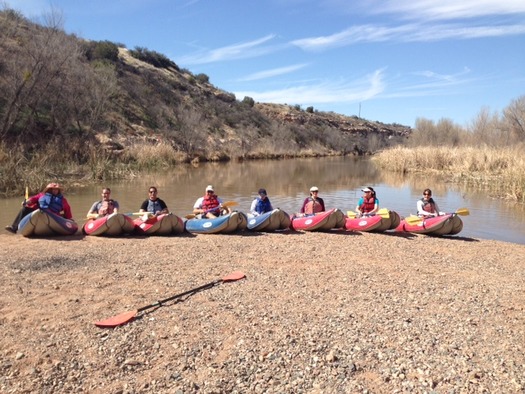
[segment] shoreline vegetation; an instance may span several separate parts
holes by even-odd
[[[412,173],[431,174],[447,178],[450,182],[471,184],[500,196],[505,199],[525,203],[525,159],[523,146],[502,148],[482,147],[477,148],[471,147],[420,147],[416,148],[398,147],[383,151],[373,157],[374,162],[382,169],[404,174]]]

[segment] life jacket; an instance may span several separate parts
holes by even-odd
[[[430,213],[435,213],[436,211],[435,207],[435,203],[433,199],[431,197],[427,202],[423,197],[421,200],[423,203],[423,210]]]
[[[98,214],[101,215],[109,215],[113,213],[114,211],[114,202],[113,200],[109,200],[107,201],[100,201],[98,205],[99,205]]]
[[[38,202],[41,209],[49,209],[54,213],[59,214],[63,209],[63,198],[62,194],[54,195],[51,193],[46,193],[40,197]]]
[[[255,207],[255,211],[260,214],[265,213],[271,211],[271,204],[269,199],[267,198],[263,200],[261,198],[257,198],[257,202]]]
[[[370,199],[363,198],[363,203],[359,206],[359,210],[363,213],[367,213],[372,211],[374,209],[375,205],[376,198],[374,197],[368,198]]]
[[[160,203],[158,199],[154,201],[150,199],[148,201],[147,211],[152,213],[155,214],[159,211],[163,210],[162,209]]]
[[[221,212],[218,208],[219,207],[220,203],[216,194],[211,194],[213,195],[205,195],[202,202],[202,208],[205,212],[209,212],[214,214],[218,214]]]
[[[322,212],[323,209],[321,203],[309,196],[309,200],[305,206],[304,213],[307,214],[312,214],[320,212]]]

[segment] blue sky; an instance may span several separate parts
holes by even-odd
[[[446,118],[466,127],[484,107],[499,114],[513,100],[525,95],[525,0],[315,0],[182,0],[95,0],[85,1],[63,0],[3,0],[11,7],[20,11],[28,18],[39,21],[53,9],[61,13],[65,31],[86,39],[111,41],[124,44],[128,48],[143,47],[162,53],[194,74],[205,73],[216,87],[234,93],[240,101],[247,95],[257,101],[296,105],[348,115],[357,115],[370,120],[413,126],[418,117],[436,121]]]

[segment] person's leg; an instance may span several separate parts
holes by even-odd
[[[18,226],[23,217],[24,217],[28,214],[34,211],[34,209],[25,207],[23,207],[15,218],[12,225],[5,228],[9,231],[8,227],[12,227],[10,228],[14,230],[15,233],[18,229]]]

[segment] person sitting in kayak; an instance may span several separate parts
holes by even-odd
[[[205,194],[203,197],[199,197],[196,201],[193,208],[193,213],[200,218],[205,218],[209,219],[218,217],[225,212],[227,213],[231,213],[230,207],[223,207],[222,205],[223,201],[215,194],[214,189],[212,185],[208,185],[205,190]]]
[[[44,193],[38,200],[38,204],[41,209],[45,209],[50,211],[55,214],[59,215],[67,219],[72,219],[72,213],[71,208],[67,200],[62,193],[62,187],[57,183],[51,183],[46,186],[43,192]]]
[[[440,212],[437,204],[432,197],[432,193],[430,189],[426,188],[423,192],[423,197],[417,201],[417,215],[421,217],[432,217],[439,216]]]
[[[64,211],[64,215],[67,219],[71,219],[72,215],[70,206],[66,199],[61,194],[62,187],[57,183],[49,183],[43,191],[26,199],[22,203],[22,207],[11,225],[4,228],[11,233],[16,233],[18,230],[18,226],[23,217],[40,208],[39,202],[40,198],[44,197],[48,191],[53,195],[52,189],[56,187],[56,194],[62,196],[62,200],[63,207]],[[66,212],[69,217],[66,217]]]
[[[143,202],[140,208],[139,212],[150,213],[156,216],[169,213],[169,210],[165,202],[161,199],[157,197],[158,191],[155,186],[150,186],[149,191],[149,198]]]
[[[377,199],[375,190],[371,187],[366,187],[361,190],[364,194],[359,200],[356,209],[358,217],[365,216],[372,216],[378,211],[379,207],[379,200]]]
[[[325,207],[324,200],[318,196],[319,190],[315,185],[310,188],[310,196],[305,199],[301,208],[301,214],[306,215],[311,215],[316,213],[326,211]]]
[[[265,189],[261,188],[258,192],[259,197],[255,198],[252,202],[250,209],[250,214],[253,216],[258,216],[264,213],[272,211],[273,209],[272,205],[269,198],[267,197],[267,193]]]
[[[110,198],[111,194],[110,188],[104,188],[101,194],[102,196],[102,200],[94,202],[87,214],[87,217],[102,216],[111,215],[109,214],[118,213],[119,205],[117,201]]]

